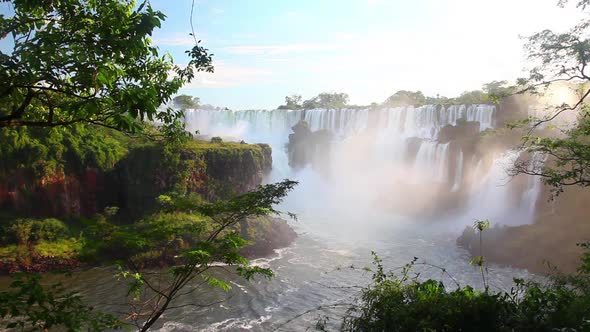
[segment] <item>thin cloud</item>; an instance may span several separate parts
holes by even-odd
[[[166,36],[158,37],[153,39],[154,45],[159,46],[194,46],[195,42],[194,38],[187,33],[185,34],[177,34]]]
[[[235,65],[223,62],[218,62],[214,64],[215,69],[215,73],[199,73],[193,81],[182,88],[223,88],[232,87],[260,82],[273,81],[273,71],[258,68]]]
[[[224,51],[234,54],[243,55],[274,55],[305,52],[318,51],[328,51],[341,49],[344,45],[327,43],[321,44],[300,43],[296,44],[272,45],[246,45],[232,46],[223,48]]]

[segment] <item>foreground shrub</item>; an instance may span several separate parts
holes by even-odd
[[[546,284],[519,279],[515,279],[515,286],[508,292],[492,292],[488,289],[481,291],[468,286],[449,290],[442,282],[430,279],[425,281],[418,280],[419,274],[409,277],[414,263],[408,264],[400,276],[385,272],[379,258],[375,256],[376,271],[373,276],[373,283],[363,290],[357,304],[349,309],[343,323],[343,331],[590,331],[590,271],[588,264],[582,265],[578,274],[567,276],[552,276]],[[588,261],[590,254],[586,254],[583,260]]]
[[[8,290],[0,292],[0,326],[8,330],[21,331],[98,331],[118,329],[122,326],[121,322],[114,316],[96,311],[94,308],[85,304],[79,294],[68,290],[59,284],[44,288],[41,284],[41,275],[23,274],[15,274]]]

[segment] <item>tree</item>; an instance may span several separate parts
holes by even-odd
[[[286,179],[278,183],[260,186],[255,190],[232,198],[226,201],[205,202],[196,194],[181,195],[174,193],[158,196],[157,201],[162,209],[131,225],[118,225],[108,222],[106,218],[116,212],[109,208],[97,220],[96,227],[87,228],[87,232],[100,234],[94,244],[116,251],[119,264],[119,278],[129,282],[127,309],[124,322],[111,315],[104,314],[85,304],[81,296],[75,292],[69,292],[61,285],[42,286],[40,275],[16,274],[9,290],[0,292],[0,327],[5,328],[21,327],[25,331],[43,331],[62,327],[69,331],[85,329],[92,331],[101,331],[132,324],[140,331],[148,331],[168,309],[190,306],[200,307],[212,304],[199,302],[198,297],[192,297],[189,303],[176,303],[180,297],[200,291],[210,286],[229,291],[231,286],[223,280],[215,277],[214,271],[222,269],[250,280],[256,276],[273,277],[272,270],[251,265],[239,252],[249,242],[240,236],[240,223],[244,220],[282,214],[275,208],[298,183]],[[148,262],[167,262],[169,269],[154,269]]]
[[[0,16],[0,39],[14,45],[10,53],[0,53],[0,127],[36,126],[43,127],[61,126],[76,123],[90,123],[128,132],[141,132],[144,120],[156,120],[168,126],[169,132],[180,130],[182,113],[169,108],[160,108],[183,84],[192,80],[197,72],[203,71],[212,72],[211,57],[195,38],[195,46],[186,52],[191,59],[184,68],[174,65],[171,55],[165,54],[161,55],[156,47],[152,45],[150,37],[155,28],[159,28],[165,16],[162,12],[153,10],[148,1],[122,0],[89,1],[81,0],[45,0],[41,1],[11,0],[15,13],[11,16]]]
[[[304,101],[302,105],[303,109],[307,110],[310,109],[314,109],[321,108],[321,106],[317,98],[318,97],[315,97]]]
[[[285,105],[281,105],[277,108],[280,109],[296,110],[302,108],[302,97],[301,95],[293,94],[293,95],[285,97]]]
[[[452,99],[448,99],[450,98],[444,96],[440,96],[438,93],[435,97],[426,97],[426,104],[431,105],[443,105],[448,104],[452,102]]]
[[[489,100],[488,96],[484,91],[480,90],[473,90],[471,91],[465,91],[458,97],[453,100],[455,104],[484,104],[489,102]]]
[[[173,102],[174,106],[183,110],[190,109],[196,109],[200,108],[200,98],[196,97],[191,97],[193,96],[182,94],[184,95],[179,95],[173,98]]]
[[[97,332],[121,328],[121,322],[114,316],[99,312],[84,303],[79,294],[67,291],[61,284],[55,284],[47,289],[41,286],[41,275],[28,275],[23,273],[14,275],[14,280],[9,286],[11,290],[0,292],[0,318],[7,319],[1,325],[9,330],[18,328],[22,331],[48,331],[54,329],[73,331],[85,330]]]
[[[345,93],[322,93],[318,95],[318,101],[321,106],[325,108],[336,109],[343,108],[347,106],[349,100],[349,96]]]
[[[415,259],[400,269],[386,270],[380,258],[374,254],[374,264],[372,282],[369,286],[362,287],[358,299],[350,305],[343,319],[342,331],[527,331],[587,331],[590,327],[588,306],[590,305],[590,270],[586,264],[582,264],[579,273],[571,276],[551,276],[541,283],[533,280],[514,279],[514,286],[508,291],[500,291],[490,290],[487,286],[482,292],[470,286],[463,286],[443,268],[431,264],[419,262]],[[452,281],[453,286],[445,285],[441,280],[423,278],[422,270],[416,270],[419,265],[438,270]],[[587,247],[583,260],[590,259],[590,254]],[[319,309],[329,308],[325,306]]]
[[[308,100],[304,101],[302,105],[303,109],[314,109],[318,108],[331,109],[338,109],[345,108],[348,104],[349,98],[348,94],[344,93],[320,93],[319,95]]]
[[[482,89],[485,93],[489,95],[494,94],[498,95],[499,94],[504,94],[510,90],[510,88],[505,86],[509,83],[508,82],[504,80],[500,81],[494,81],[487,83],[484,84]]]
[[[246,245],[247,241],[241,237],[235,227],[248,218],[280,214],[275,208],[295,186],[297,182],[286,180],[278,183],[261,186],[256,190],[233,198],[227,201],[208,203],[193,200],[189,197],[178,197],[160,196],[158,201],[163,202],[168,212],[178,214],[182,212],[208,218],[211,222],[211,227],[199,222],[191,222],[171,223],[166,220],[156,220],[156,223],[147,223],[145,227],[133,230],[130,234],[133,243],[161,243],[164,249],[173,253],[172,268],[161,273],[146,270],[132,260],[128,260],[122,270],[120,276],[130,279],[130,311],[127,316],[133,321],[139,331],[147,331],[166,311],[179,306],[174,306],[175,300],[182,296],[200,290],[199,286],[206,284],[226,290],[231,289],[230,285],[210,274],[216,268],[220,268],[217,262],[225,263],[226,267],[221,268],[235,267],[234,272],[248,280],[257,275],[269,277],[273,275],[272,270],[249,265],[248,261],[237,252]],[[189,246],[175,252],[174,244],[180,242],[187,243]],[[152,252],[155,248],[142,246],[141,252]],[[191,303],[185,305],[204,306],[208,304]],[[189,234],[191,239],[183,238],[184,234]],[[192,290],[185,289],[192,285]],[[195,286],[194,281],[199,281]]]
[[[395,93],[386,99],[384,103],[383,102],[384,106],[392,107],[405,106],[411,105],[414,106],[421,106],[426,104],[426,98],[422,92],[420,91],[413,92],[413,91],[400,90]]]
[[[584,19],[567,32],[561,33],[545,30],[530,36],[525,46],[530,60],[538,65],[531,69],[528,78],[519,79],[518,83],[522,86],[520,93],[537,93],[557,82],[573,85],[579,88],[579,97],[573,104],[566,103],[550,106],[547,110],[549,114],[542,118],[529,118],[512,125],[512,127],[528,127],[521,149],[529,154],[529,158],[517,161],[510,171],[510,175],[527,174],[543,177],[543,182],[553,187],[552,192],[557,195],[570,185],[590,186],[590,109],[585,100],[590,94],[590,78],[587,67],[590,57],[590,40],[588,36],[590,29],[590,20]],[[573,113],[578,119],[576,124],[567,128],[559,128],[559,133],[548,135],[548,129],[541,130],[543,126],[566,113]],[[577,6],[585,11],[590,1],[578,1]],[[559,5],[564,5],[568,1],[561,1]]]

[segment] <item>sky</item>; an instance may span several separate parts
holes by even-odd
[[[463,91],[476,89],[493,80],[513,80],[522,76],[525,65],[522,37],[546,28],[564,30],[576,23],[581,14],[573,6],[563,9],[556,6],[557,0],[249,0],[195,0],[193,23],[197,36],[213,54],[215,74],[199,74],[194,81],[186,85],[180,92],[200,97],[203,103],[235,109],[270,109],[282,104],[286,95],[299,94],[308,99],[322,92],[344,92],[349,94],[351,104],[366,104],[382,101],[398,90],[421,90],[427,95],[457,96]],[[178,64],[186,64],[188,59],[183,52],[193,46],[190,22],[191,0],[151,0],[152,6],[168,15],[161,28],[154,33],[153,40],[162,52],[169,52]]]

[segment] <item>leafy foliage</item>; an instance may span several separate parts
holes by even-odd
[[[532,281],[514,279],[515,285],[510,291],[494,293],[488,290],[480,291],[468,286],[450,289],[439,281],[430,279],[421,281],[418,274],[411,275],[415,261],[407,265],[399,276],[391,272],[386,273],[380,259],[376,255],[374,263],[376,267],[371,285],[363,289],[359,303],[350,308],[343,322],[343,331],[557,331],[585,331],[590,329],[590,270],[583,264],[579,274],[571,276],[554,276],[547,285]],[[590,256],[588,252],[584,257],[585,262]]]
[[[0,292],[0,326],[7,329],[26,331],[46,331],[54,329],[62,329],[68,331],[79,331],[85,329],[89,331],[103,331],[109,329],[116,329],[122,326],[116,317],[95,311],[92,307],[85,305],[80,296],[74,292],[67,291],[62,285],[56,284],[49,287],[43,287],[40,283],[40,275],[16,274],[10,286],[11,290]]]
[[[14,15],[0,17],[0,36],[2,40],[12,38],[13,49],[8,54],[0,53],[0,79],[3,83],[0,93],[0,127],[29,126],[51,127],[81,122],[95,124],[130,132],[139,132],[144,129],[141,123],[145,120],[159,120],[171,133],[182,130],[179,119],[183,114],[170,108],[160,109],[183,84],[193,79],[196,71],[212,71],[211,58],[207,50],[198,44],[186,52],[191,59],[185,68],[174,66],[172,58],[168,54],[160,55],[150,38],[154,30],[160,27],[166,15],[153,9],[148,1],[120,0],[93,1],[73,0],[44,1],[13,0]]]
[[[405,105],[421,106],[426,104],[426,98],[422,92],[420,91],[413,92],[413,91],[400,90],[395,93],[386,99],[383,105],[388,107],[407,106]]]
[[[524,137],[524,149],[534,157],[528,159],[518,160],[510,170],[510,175],[526,174],[540,176],[546,184],[552,187],[553,194],[557,195],[562,192],[566,186],[577,185],[584,187],[590,186],[590,110],[585,104],[580,111],[579,122],[571,128],[564,131],[565,136],[555,137],[543,137],[537,136],[532,133]]]
[[[22,172],[26,177],[41,179],[63,172],[70,174],[80,174],[88,168],[97,168],[101,170],[112,168],[117,161],[127,153],[126,143],[130,140],[115,131],[90,125],[77,124],[68,127],[44,128],[25,127],[17,128],[0,128],[0,139],[3,143],[0,147],[0,178],[9,183],[11,178]]]
[[[189,95],[182,94],[177,96],[173,98],[173,102],[174,106],[184,110],[189,109],[196,109],[200,108],[200,98],[196,97],[193,97]]]
[[[238,253],[248,242],[238,235],[236,227],[241,221],[249,217],[264,216],[281,213],[273,207],[280,203],[297,182],[286,180],[279,183],[261,186],[256,190],[232,198],[226,201],[207,203],[197,200],[161,196],[159,200],[167,211],[176,211],[173,216],[167,213],[157,215],[134,227],[132,232],[125,232],[126,237],[113,241],[117,243],[131,243],[141,249],[140,254],[153,253],[166,256],[170,261],[172,267],[167,275],[163,276],[151,273],[147,274],[137,260],[131,259],[126,261],[119,276],[129,280],[129,292],[132,311],[128,315],[140,331],[147,331],[182,293],[181,291],[197,277],[202,279],[210,285],[226,291],[231,288],[228,284],[209,273],[219,262],[236,267],[236,273],[248,279],[260,274],[270,278],[273,274],[270,269],[250,266],[248,261]],[[204,223],[202,218],[206,218],[210,222]],[[178,213],[183,213],[182,217],[178,218]]]
[[[297,182],[286,180],[279,183],[262,186],[253,191],[227,200],[210,203],[202,201],[199,196],[174,193],[159,196],[162,211],[150,215],[133,224],[117,225],[108,220],[117,211],[109,207],[105,213],[85,222],[77,245],[81,256],[93,260],[111,261],[119,259],[120,265],[119,277],[128,281],[129,313],[128,318],[141,331],[147,331],[174,302],[196,278],[211,286],[227,291],[232,287],[211,272],[219,267],[218,263],[224,263],[224,269],[232,267],[236,274],[249,280],[257,276],[272,277],[273,273],[269,269],[253,266],[238,252],[250,243],[240,236],[239,223],[247,218],[282,213],[273,207],[280,203]],[[56,326],[63,326],[69,331],[76,331],[83,327],[93,330],[102,330],[108,327],[117,327],[118,322],[111,317],[103,315],[84,305],[80,297],[58,286],[47,289],[39,285],[40,276],[29,276],[24,283],[18,276],[13,286],[21,289],[15,292],[0,292],[0,313],[12,327],[31,326],[30,330],[41,330]],[[27,221],[20,224],[28,226],[22,233],[22,241],[40,238],[53,239],[58,227],[46,227],[40,223]],[[50,245],[45,241],[38,244],[44,246],[43,250],[55,251],[56,246],[70,246],[71,243],[59,240]],[[153,266],[166,266],[170,269],[154,271]],[[47,225],[62,225],[58,220]],[[199,290],[198,286],[194,286],[189,292]],[[43,232],[34,232],[40,225]]]
[[[302,96],[301,95],[293,94],[295,95],[287,96],[285,98],[285,104],[278,107],[278,109],[298,110],[303,108]]]
[[[320,108],[327,109],[340,109],[346,107],[348,103],[349,97],[346,93],[320,93],[319,95],[310,99],[303,101],[302,106],[303,109],[316,109]]]
[[[529,58],[535,65],[529,72],[529,77],[517,80],[522,87],[521,93],[530,92],[535,93],[544,92],[546,88],[556,83],[576,85],[579,89],[579,98],[571,104],[566,102],[548,107],[548,115],[541,118],[532,117],[511,125],[511,127],[529,127],[523,139],[522,150],[530,153],[528,160],[519,160],[511,170],[511,175],[526,174],[541,176],[546,184],[552,186],[555,196],[563,191],[564,186],[577,185],[587,187],[590,183],[590,121],[590,115],[586,99],[590,94],[590,77],[587,71],[587,64],[590,59],[590,40],[588,36],[590,25],[590,20],[584,19],[567,32],[560,33],[549,30],[545,30],[530,36],[525,47]],[[547,132],[551,127],[551,122],[566,113],[574,113],[578,119],[574,126],[559,129],[563,132],[552,134]],[[585,12],[588,1],[578,1],[576,6]],[[564,5],[569,1],[560,1],[560,5]],[[541,131],[546,123],[550,126]]]
[[[45,220],[29,219],[17,219],[12,223],[1,228],[4,236],[4,241],[8,243],[15,243],[21,245],[27,245],[31,242],[46,241],[52,242],[67,236],[67,226],[61,221],[54,218],[43,219]]]

